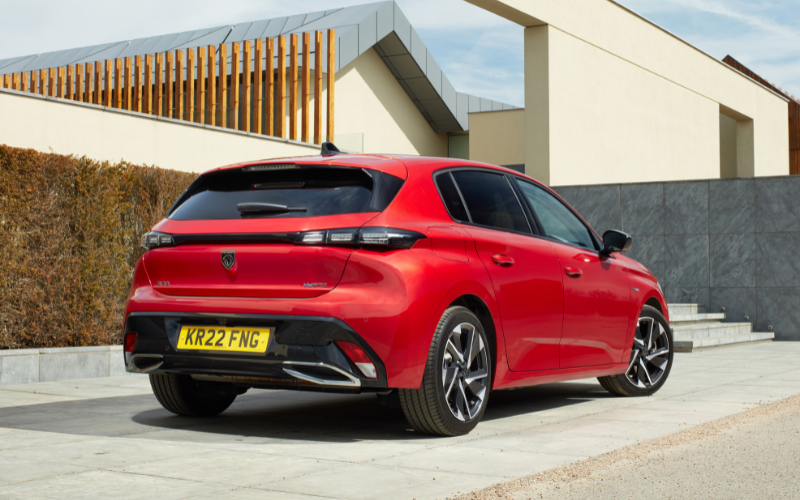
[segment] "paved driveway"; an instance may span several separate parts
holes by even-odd
[[[400,410],[383,407],[370,395],[352,396],[281,391],[249,391],[220,417],[211,419],[183,419],[163,411],[151,393],[146,375],[0,387],[0,498],[72,497],[185,498],[207,495],[213,498],[365,498],[442,498],[562,465],[676,431],[800,393],[800,343],[776,343],[677,356],[670,380],[656,396],[644,399],[611,398],[593,379],[493,393],[483,422],[470,435],[457,438],[430,438],[410,431]]]

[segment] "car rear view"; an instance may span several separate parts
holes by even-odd
[[[379,390],[387,386],[386,368],[373,346],[348,324],[343,303],[352,308],[358,287],[344,287],[335,295],[353,253],[365,248],[380,255],[412,246],[423,234],[370,226],[368,222],[386,209],[404,185],[405,167],[396,160],[381,160],[389,168],[373,169],[321,157],[281,163],[264,163],[222,168],[201,175],[172,207],[167,217],[145,235],[142,244],[146,251],[137,264],[126,311],[124,350],[129,372],[149,373],[155,394],[165,408],[180,415],[213,415],[225,410],[237,396],[251,387],[352,391]],[[368,267],[351,264],[352,284],[367,279]]]

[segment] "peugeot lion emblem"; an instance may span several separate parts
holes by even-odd
[[[228,270],[232,268],[235,262],[235,251],[231,250],[226,250],[221,252],[221,260],[224,267]]]

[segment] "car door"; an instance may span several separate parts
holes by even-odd
[[[619,264],[614,256],[600,254],[599,243],[585,224],[567,205],[540,186],[518,179],[517,182],[524,197],[530,205],[544,236],[550,239],[560,262],[564,281],[564,319],[560,350],[560,368],[569,368],[619,363],[622,358],[631,318],[631,300],[629,282],[623,266]]]
[[[465,224],[462,228],[473,238],[478,255],[489,273],[495,293],[505,340],[509,368],[514,371],[557,369],[563,310],[563,297],[561,271],[555,251],[547,240],[533,237],[536,226],[527,218],[510,180],[503,173],[484,170],[464,169],[440,173],[435,180],[453,218]]]

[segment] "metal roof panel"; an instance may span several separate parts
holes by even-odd
[[[306,14],[300,14],[298,15],[290,16],[287,20],[281,32],[282,34],[291,32],[291,31],[296,29],[303,25],[304,19],[305,21]]]
[[[377,44],[377,12],[373,12],[361,21],[358,26],[358,55],[362,54]]]
[[[279,36],[282,32],[283,28],[288,20],[288,17],[281,17],[270,20],[268,25],[264,32],[261,36],[261,38],[273,38]]]
[[[325,13],[325,11],[317,11],[319,12],[315,12],[307,14],[303,22],[303,26],[323,17],[324,17]]]

